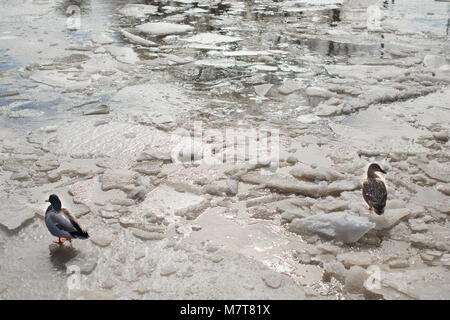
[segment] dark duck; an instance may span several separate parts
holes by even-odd
[[[379,215],[383,214],[386,203],[387,197],[387,192],[386,187],[382,179],[376,174],[377,172],[386,173],[378,164],[372,163],[369,167],[367,173],[367,177],[364,181],[362,190],[364,199],[369,206],[369,210],[373,210]]]
[[[89,237],[88,233],[81,228],[78,222],[71,214],[67,209],[63,208],[60,200],[57,195],[52,194],[46,202],[50,202],[50,205],[47,209],[45,215],[45,222],[48,229],[52,235],[58,237],[58,241],[53,241],[61,246],[67,239],[70,243],[74,239],[88,239]]]

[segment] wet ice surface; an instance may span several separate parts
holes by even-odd
[[[101,299],[213,299],[320,299],[421,299],[450,297],[449,248],[450,169],[448,165],[450,108],[449,3],[434,1],[184,1],[77,1],[36,1],[20,2],[1,0],[0,5],[0,182],[1,186],[0,227],[0,298]],[[58,249],[44,224],[45,198],[56,192],[92,237]],[[376,160],[387,172],[388,203],[383,217],[367,211],[361,195],[361,185],[367,165]],[[243,148],[250,129],[260,128],[279,133],[279,169],[270,171],[272,159],[266,156],[253,163]],[[381,30],[367,31],[365,13],[368,5],[379,5],[382,15]],[[214,166],[201,161],[213,149]],[[232,128],[239,138],[221,136]],[[260,142],[270,142],[277,137],[261,135]],[[75,29],[74,20],[79,12],[81,24]],[[190,138],[202,131],[203,137]]]

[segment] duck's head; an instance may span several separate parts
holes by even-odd
[[[376,163],[372,163],[369,167],[367,173],[368,177],[376,177],[375,172],[381,172],[385,174],[387,173]]]
[[[55,210],[59,211],[61,208],[61,202],[57,195],[54,194],[50,195],[48,200],[45,201],[50,203]]]

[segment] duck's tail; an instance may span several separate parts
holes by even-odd
[[[82,230],[77,232],[72,232],[71,234],[74,238],[79,239],[88,239],[89,237],[89,236],[88,232]]]

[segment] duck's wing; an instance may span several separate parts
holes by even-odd
[[[49,212],[48,213],[48,217],[49,221],[53,224],[59,229],[63,231],[65,231],[69,233],[78,231],[77,230],[76,228],[73,224],[68,218],[61,214],[53,210]]]
[[[372,205],[371,206],[372,199],[370,195],[370,189],[369,184],[371,183],[367,180],[364,180],[363,185],[362,191],[364,200],[365,200],[367,204],[371,207]]]
[[[387,191],[384,182],[380,179],[370,179],[363,182],[363,195],[364,199],[374,207],[379,207],[384,208],[387,198]]]
[[[75,230],[73,231],[80,233],[84,233],[83,229],[81,227],[78,222],[67,209],[63,208],[61,210],[61,215],[62,215],[67,219],[68,219]]]

